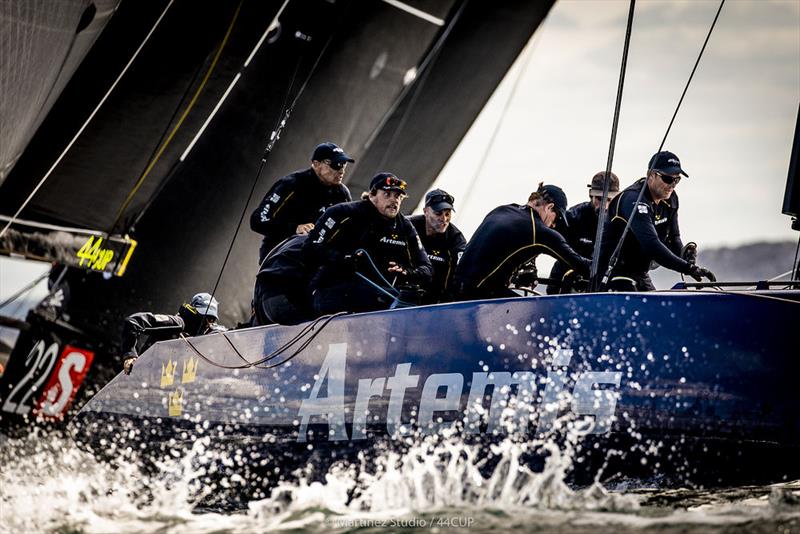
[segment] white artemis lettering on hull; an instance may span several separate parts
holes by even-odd
[[[401,418],[407,390],[419,388],[420,375],[412,373],[412,363],[398,363],[393,376],[359,379],[352,414],[352,437],[347,434],[346,421],[350,409],[346,406],[345,392],[347,343],[337,343],[330,346],[308,397],[302,400],[298,411],[299,425],[298,442],[307,442],[308,426],[313,420],[328,423],[328,440],[337,441],[366,439],[370,401],[385,398],[386,389],[390,391],[385,421],[386,431],[392,437],[407,435],[417,428],[424,434],[433,434],[455,425],[456,421],[442,421],[437,414],[463,410],[462,400],[465,378],[462,373],[429,374],[422,386],[415,424],[403,423]],[[558,350],[553,359],[553,368],[538,381],[545,386],[542,395],[537,395],[537,375],[530,371],[473,372],[466,405],[466,431],[471,434],[505,432],[501,416],[510,407],[514,412],[511,428],[516,432],[526,432],[532,421],[537,421],[536,433],[551,431],[564,402],[571,402],[572,412],[578,416],[594,416],[594,423],[590,433],[601,434],[609,431],[613,420],[622,372],[602,371],[585,371],[577,376],[573,390],[567,390],[569,378],[565,369],[572,359],[572,350]],[[610,385],[615,389],[595,389],[595,385]],[[325,383],[328,396],[319,396]],[[489,407],[484,407],[484,398],[490,395]]]

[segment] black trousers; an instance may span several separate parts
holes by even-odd
[[[279,323],[277,324],[291,325],[298,324],[312,319],[313,315],[304,288],[297,288],[294,282],[261,276],[257,278],[254,293],[255,326]]]
[[[360,312],[373,311],[387,309],[393,304],[395,299],[384,293],[360,278],[355,278],[318,288],[314,291],[312,301],[314,311],[317,316],[341,312],[341,311]]]
[[[476,288],[467,283],[456,281],[455,285],[457,300],[462,301],[487,299],[502,298],[513,298],[521,296],[508,287],[498,288]]]
[[[622,273],[612,275],[608,284],[609,291],[641,291],[639,292],[653,291],[656,289],[648,273]]]

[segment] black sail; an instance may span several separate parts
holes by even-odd
[[[121,0],[60,0],[56,2],[2,2],[0,6],[0,98],[0,185],[8,175],[38,127],[44,119],[70,78],[111,18]]]
[[[413,186],[421,191],[430,184],[521,49],[546,14],[551,4],[512,2],[496,8],[477,2],[432,1],[406,2],[443,21],[442,26],[384,2],[288,1],[273,28],[247,66],[243,66],[284,2],[176,0],[102,109],[20,217],[24,219],[132,236],[139,242],[122,277],[110,277],[70,267],[65,274],[68,302],[54,317],[28,318],[37,326],[20,339],[11,360],[20,361],[39,337],[90,348],[97,353],[87,383],[102,383],[120,369],[115,349],[124,315],[143,310],[171,313],[194,293],[213,290],[243,213],[248,214],[278,177],[307,166],[313,146],[326,139],[340,144],[357,159],[350,184],[356,195],[380,158],[395,172],[415,176]],[[149,31],[167,2],[124,2],[0,190],[0,215],[11,216],[52,163]],[[220,321],[230,326],[248,317],[260,238],[244,225],[239,232],[215,293],[220,302]],[[254,183],[271,134],[295,98],[297,102],[265,166],[261,179]],[[437,56],[414,104],[406,113],[409,95],[423,78],[409,75],[435,52]],[[14,370],[12,361],[0,387],[0,401],[25,369]],[[182,155],[216,108],[216,112],[183,161]],[[405,113],[405,127],[397,134],[396,121]]]

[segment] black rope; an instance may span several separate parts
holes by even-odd
[[[345,315],[351,312],[340,312],[334,314],[322,316],[304,326],[298,334],[262,359],[252,362],[246,359],[224,332],[220,332],[238,357],[245,363],[238,365],[227,365],[213,360],[203,354],[185,335],[181,334],[180,338],[190,347],[193,352],[205,361],[215,367],[232,370],[253,368],[266,369],[274,368],[288,362],[304,350],[334,318]],[[304,342],[284,359],[279,362],[266,366],[262,364],[274,359],[288,350],[309,332],[313,333]],[[322,323],[320,327],[315,331],[316,326]]]
[[[696,60],[693,68],[663,138],[656,153],[661,152],[665,143],[672,126],[698,66],[725,2],[725,0],[721,0],[719,7]],[[599,287],[600,291],[606,286],[618,259],[623,244],[629,230],[632,221],[638,210],[634,209],[628,219],[621,235],[609,260],[607,268]],[[646,181],[653,169],[648,169],[645,181],[641,188],[634,206],[640,203],[646,187]]]
[[[597,274],[600,252],[600,246],[607,209],[606,204],[609,191],[610,175],[612,166],[623,92],[626,70],[635,6],[635,0],[630,0],[625,39],[620,70],[615,108],[606,168],[604,178],[603,191],[601,200],[595,239],[590,270],[589,287],[589,292],[594,292],[597,287]]]
[[[348,312],[340,312],[326,317],[325,315],[316,321],[323,320],[324,321],[320,328],[315,332],[295,351],[286,358],[286,359],[279,362],[264,366],[259,366],[260,369],[271,369],[287,363],[302,352],[322,331],[334,318],[350,313]]]
[[[798,237],[798,242],[794,258],[792,265],[792,271],[790,279],[791,281],[800,280],[800,264],[798,261],[798,256],[800,252],[800,237]]]

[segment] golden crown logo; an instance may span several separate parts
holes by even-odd
[[[165,366],[162,362],[162,369],[160,385],[162,388],[173,385],[174,380],[174,376],[177,368],[177,361],[174,362],[169,358]]]
[[[198,360],[195,358],[190,358],[189,360],[183,362],[182,381],[183,384],[194,382],[196,378],[196,374],[198,365]]]
[[[176,388],[175,392],[170,392],[168,396],[168,412],[169,416],[176,417],[180,416],[182,414],[182,410],[184,393],[180,388]]]

